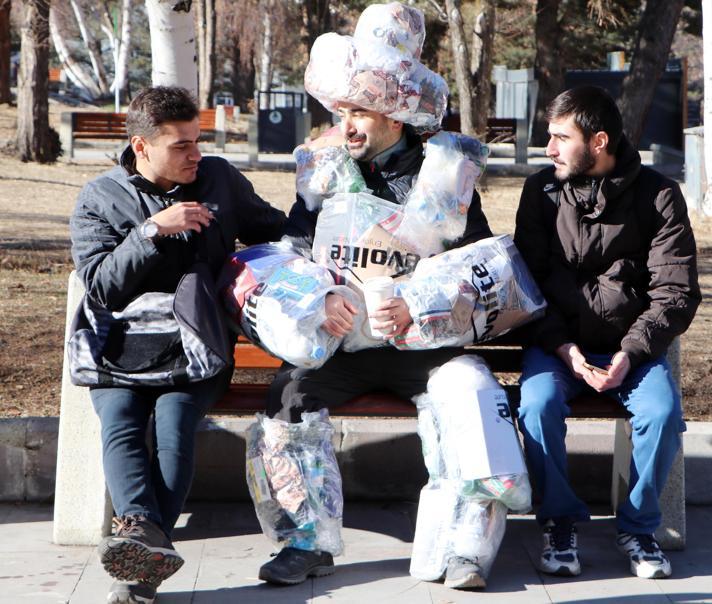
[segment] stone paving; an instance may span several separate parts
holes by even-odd
[[[609,516],[597,516],[589,523],[580,525],[579,539],[584,571],[580,577],[565,579],[538,574],[531,563],[538,556],[541,536],[532,516],[510,516],[504,542],[484,592],[460,592],[447,589],[441,584],[417,581],[407,574],[415,514],[414,504],[397,502],[347,502],[344,523],[345,555],[337,559],[337,570],[332,576],[310,580],[298,586],[279,588],[262,584],[257,578],[258,567],[268,559],[273,547],[261,533],[250,503],[191,503],[188,512],[182,515],[175,534],[176,547],[187,560],[183,568],[162,586],[156,604],[303,604],[335,602],[341,604],[417,604],[586,602],[596,604],[712,603],[712,506],[687,506],[688,544],[684,552],[669,552],[674,572],[672,579],[651,581],[629,576],[627,560],[614,549],[614,523]],[[49,603],[94,604],[103,602],[111,580],[102,570],[93,547],[56,546],[50,543],[52,510],[48,504],[1,504],[0,509],[0,604]]]

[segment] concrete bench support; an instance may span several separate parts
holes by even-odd
[[[99,421],[93,409],[88,388],[75,386],[70,382],[68,365],[65,361],[63,368],[54,509],[53,542],[64,545],[90,545],[98,543],[101,538],[110,533],[112,509],[110,498],[106,489],[102,463],[102,452]],[[65,355],[71,321],[84,293],[84,288],[73,271],[69,277],[65,337]]]

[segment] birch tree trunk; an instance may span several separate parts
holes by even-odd
[[[629,140],[634,147],[638,146],[658,81],[665,69],[673,38],[685,0],[647,0],[639,26],[629,72],[623,82],[619,106],[622,114],[624,130]]]
[[[215,43],[216,13],[214,0],[197,0],[196,4],[198,28],[198,68],[199,90],[199,104],[201,108],[207,108],[211,106],[214,87],[215,57]]]
[[[146,7],[148,15],[151,41],[152,63],[152,84],[156,86],[163,85],[184,87],[196,96],[197,91],[197,62],[195,44],[195,29],[190,0],[146,0]]]
[[[77,0],[70,0],[71,5],[83,40],[88,53],[94,74],[95,80],[102,96],[108,94],[109,89],[106,72],[101,57],[101,49],[92,32],[87,26],[85,16],[82,8]]]
[[[473,129],[480,136],[485,137],[490,110],[492,83],[491,85],[492,63],[495,27],[496,9],[494,0],[484,0],[481,12],[477,18],[474,30],[470,71],[473,75],[474,85],[474,94],[475,106],[473,116]]]
[[[709,1],[702,1],[703,25],[704,96],[703,122],[704,128],[704,159],[706,178],[706,188],[701,209],[705,215],[712,216],[712,6]]]
[[[310,52],[314,42],[318,36],[331,30],[332,17],[331,12],[330,0],[302,0],[302,18],[304,35],[303,40],[307,56]],[[325,108],[311,95],[307,95],[307,108],[311,115],[311,119],[312,127],[319,127],[323,125],[331,125],[331,113]]]
[[[61,23],[58,17],[58,13],[56,8],[50,9],[49,26],[52,41],[56,52],[60,60],[67,75],[77,88],[79,88],[88,99],[92,100],[101,96],[101,91],[89,72],[72,55],[66,43]]]
[[[263,0],[262,5],[262,23],[263,27],[260,60],[259,84],[261,92],[270,90],[273,72],[272,67],[272,14],[273,0]]]
[[[117,57],[115,64],[115,76],[110,89],[113,93],[117,89],[121,91],[125,90],[127,83],[129,53],[131,45],[131,16],[132,0],[122,0],[121,13],[121,30],[119,38],[113,42],[118,46],[118,52],[113,56]]]
[[[445,4],[448,21],[448,28],[455,67],[456,84],[459,92],[459,106],[461,126],[461,132],[471,136],[475,136],[475,126],[473,95],[474,90],[472,78],[469,71],[470,65],[469,51],[467,46],[461,9],[461,0],[446,0]]]
[[[0,0],[0,103],[10,103],[11,99],[10,82],[11,63],[10,48],[10,22],[11,0]]]
[[[548,124],[545,118],[546,107],[564,88],[564,72],[559,41],[562,35],[561,27],[558,18],[559,0],[537,0],[536,9],[535,39],[536,49],[535,68],[539,86],[538,91],[535,116],[532,132],[532,144],[539,146],[545,146],[548,142]]]
[[[23,161],[36,161],[42,163],[50,162],[56,159],[54,155],[48,115],[49,45],[49,24],[50,4],[49,0],[25,0],[23,20],[21,31],[21,44],[17,99],[17,124],[16,145],[19,158]]]

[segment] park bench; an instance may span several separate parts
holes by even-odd
[[[127,140],[126,127],[126,113],[115,113],[100,111],[91,111],[87,112],[62,112],[60,134],[63,149],[67,157],[72,158],[74,154],[75,141],[82,140]],[[200,110],[199,119],[202,134],[215,134],[216,146],[224,149],[225,141],[225,119],[233,115],[234,107],[221,105],[216,108]]]
[[[87,389],[71,385],[66,362],[63,370],[54,513],[54,542],[60,544],[94,544],[110,530],[111,508],[101,465],[101,446],[98,420],[94,414]],[[611,485],[611,502],[613,510],[627,493],[631,452],[630,429],[627,411],[606,395],[590,394],[579,397],[571,405],[573,418],[589,418],[612,419],[616,421],[613,469]],[[663,548],[684,549],[685,536],[683,455],[679,452],[661,499],[663,523],[657,534]],[[374,392],[356,398],[331,412],[334,418],[358,417],[373,421],[384,421],[388,418],[408,418],[408,431],[415,433],[416,409],[413,404],[386,392]],[[224,397],[210,411],[211,416],[235,415],[249,417],[264,409],[268,385],[257,383],[233,383]],[[504,339],[475,346],[467,351],[484,357],[495,373],[520,373],[522,350],[518,345],[509,343]],[[240,337],[235,348],[236,371],[260,369],[275,370],[282,362]],[[73,272],[69,278],[66,330],[83,295],[83,287]],[[676,341],[668,357],[679,384],[679,347]],[[518,386],[508,385],[506,389],[512,410],[515,415],[519,399]],[[244,463],[236,458],[235,464]]]

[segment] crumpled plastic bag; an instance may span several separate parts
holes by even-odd
[[[311,149],[306,145],[300,145],[293,152],[296,164],[296,191],[303,199],[308,210],[317,211],[321,208],[322,202],[336,193],[354,193],[368,190],[358,165],[343,147],[328,146],[315,149]]]
[[[419,60],[425,33],[423,13],[415,8],[393,2],[389,4],[374,4],[365,9],[359,19],[353,37],[329,33],[319,36],[312,46],[309,63],[305,72],[305,89],[330,111],[334,112],[339,101],[350,102],[426,131],[437,131],[447,106],[448,87],[444,80],[424,66]]]
[[[481,240],[420,261],[409,279],[400,284],[399,293],[407,303],[413,322],[406,333],[393,339],[393,344],[400,349],[428,349],[443,346],[460,346],[488,340],[508,332],[543,315],[546,303],[537,285],[509,235],[502,235]]]
[[[476,183],[484,172],[489,149],[474,138],[453,132],[440,132],[428,140],[425,146],[425,157],[416,182],[409,194],[404,209],[404,216],[394,235],[423,257],[443,251],[445,243],[461,237],[465,231],[468,211]]]
[[[517,435],[511,420],[504,392],[484,361],[475,355],[461,355],[436,370],[429,379],[426,393],[414,399],[418,408],[418,424],[429,481],[421,492],[410,571],[413,576],[425,580],[436,580],[441,577],[451,556],[461,556],[479,563],[484,577],[488,575],[498,551],[504,532],[507,508],[521,513],[531,508],[531,491]],[[483,427],[483,412],[497,414],[497,457],[488,461],[506,470],[494,476],[482,476],[477,470],[482,464],[469,463],[475,458],[490,454],[481,450],[480,434]],[[477,404],[478,393],[500,391],[505,409],[481,408],[481,413],[472,413],[471,406]],[[511,434],[505,427],[511,423]]]
[[[332,356],[343,339],[328,334],[321,326],[326,319],[324,307],[326,294],[338,293],[360,308],[361,302],[357,294],[347,287],[335,285],[331,273],[325,268],[306,259],[292,250],[286,242],[254,245],[232,254],[224,266],[219,280],[223,301],[229,315],[251,341],[276,356],[298,367],[318,368]]]
[[[257,414],[257,421],[249,426],[247,433],[246,473],[248,486],[262,530],[268,538],[277,544],[312,551],[326,551],[339,556],[343,551],[341,532],[343,513],[343,500],[341,480],[332,443],[333,430],[326,409],[318,412],[302,414],[302,422],[291,423]]]

